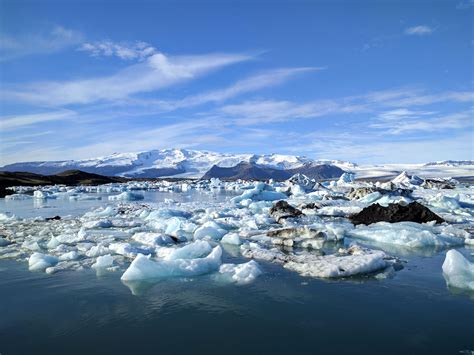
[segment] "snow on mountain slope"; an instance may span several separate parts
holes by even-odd
[[[453,177],[470,177],[474,176],[474,164],[452,165],[436,164],[428,163],[426,164],[395,164],[373,165],[360,165],[350,170],[356,174],[356,178],[370,178],[383,177],[392,178],[400,174],[400,172],[405,171],[411,175],[417,175],[421,177],[428,178]]]
[[[289,170],[297,168],[309,163],[315,165],[324,164],[336,166],[346,171],[354,172],[357,178],[369,178],[382,177],[393,178],[403,171],[424,177],[447,177],[474,176],[474,161],[447,161],[422,164],[357,165],[353,163],[337,160],[316,160],[301,156],[274,154],[259,155],[251,154],[227,154],[205,151],[181,149],[163,149],[132,153],[115,153],[107,156],[78,160],[30,162],[10,164],[0,168],[3,171],[22,171],[43,174],[55,174],[67,170],[77,169],[102,175],[136,177],[201,177],[214,165],[227,168],[233,167],[242,162],[246,162],[260,166],[274,169]]]

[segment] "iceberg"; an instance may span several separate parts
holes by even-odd
[[[227,232],[225,229],[221,228],[222,227],[213,221],[208,221],[194,231],[194,238],[195,240],[202,239],[206,237],[208,237],[215,240],[220,240]]]
[[[448,251],[444,262],[442,266],[443,274],[445,278],[448,285],[453,287],[471,290],[474,290],[474,264],[470,262],[459,252],[453,249]]]
[[[166,260],[189,259],[201,258],[202,257],[209,254],[212,250],[212,247],[209,242],[202,240],[197,240],[189,244],[179,248],[174,248],[163,258]]]
[[[357,239],[372,241],[379,243],[384,243],[398,245],[411,248],[418,248],[430,246],[446,247],[460,245],[464,245],[464,238],[447,233],[443,233],[443,229],[434,227],[428,224],[420,224],[413,222],[401,222],[397,223],[379,222],[368,226],[362,225],[358,225],[355,229],[348,231],[348,235]]]
[[[228,279],[237,284],[241,285],[250,283],[254,281],[262,272],[257,262],[252,260],[248,262],[241,264],[222,264],[219,269],[219,273],[226,277]]]
[[[29,268],[30,271],[43,271],[47,268],[56,265],[58,262],[58,258],[57,258],[53,256],[44,254],[37,252],[36,252],[32,254],[28,260]]]
[[[189,259],[182,259],[155,261],[150,258],[140,254],[136,257],[128,268],[121,277],[121,280],[128,281],[165,278],[168,277],[186,277],[204,274],[217,270],[221,264],[222,250],[220,246],[216,246],[209,255],[203,258]]]
[[[132,201],[143,200],[144,198],[144,196],[142,194],[129,191],[126,191],[118,195],[108,196],[109,201]]]
[[[103,269],[108,268],[113,266],[114,258],[109,254],[105,255],[104,255],[97,257],[96,262],[90,267],[97,269]]]
[[[233,198],[232,201],[237,204],[245,200],[250,200],[259,201],[261,200],[266,201],[283,200],[289,197],[283,193],[275,191],[275,189],[271,186],[262,182],[258,182],[254,187],[254,188],[246,191],[241,195]]]
[[[241,243],[241,241],[239,235],[236,233],[228,233],[222,237],[221,242],[222,243],[234,245],[240,245]]]
[[[241,246],[241,251],[243,256],[260,260],[270,261],[275,263],[282,264],[284,268],[295,271],[304,276],[319,278],[338,278],[370,273],[384,269],[392,265],[393,262],[388,255],[381,251],[362,248],[357,246],[353,246],[347,249],[341,249],[339,253],[328,255],[317,255],[312,253],[292,254],[285,254],[276,248],[270,249],[266,249],[260,246],[256,243],[248,243]]]

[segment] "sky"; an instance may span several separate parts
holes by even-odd
[[[121,152],[131,152],[167,148],[201,149],[227,153],[283,154],[302,155],[319,159],[340,159],[364,164],[415,163],[443,160],[474,160],[473,0],[348,1],[225,1],[92,1],[88,0],[50,1],[0,0],[0,165],[24,161],[81,159]]]

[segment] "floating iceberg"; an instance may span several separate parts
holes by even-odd
[[[201,239],[208,237],[215,240],[220,240],[227,232],[225,229],[221,228],[221,226],[216,223],[212,221],[208,221],[194,231],[194,240]]]
[[[262,200],[266,201],[270,201],[286,199],[289,198],[284,193],[278,192],[271,186],[262,182],[258,182],[254,187],[254,188],[246,191],[241,195],[233,198],[232,201],[237,204],[245,200],[251,200],[258,201]]]
[[[141,254],[138,255],[121,277],[122,280],[127,281],[164,278],[169,277],[181,277],[194,276],[208,273],[217,270],[221,264],[222,250],[220,246],[216,246],[209,255],[203,258],[189,259],[182,259],[155,261]]]
[[[228,233],[222,237],[221,242],[222,243],[234,245],[239,245],[242,243],[238,234],[239,233]]]
[[[367,249],[356,246],[346,249],[342,249],[339,253],[335,254],[321,256],[312,253],[292,254],[285,254],[275,248],[271,249],[266,249],[255,243],[249,243],[241,246],[241,252],[245,257],[269,261],[281,264],[287,269],[298,272],[303,276],[322,278],[334,278],[351,276],[370,273],[387,268],[395,262],[382,251]]]
[[[474,290],[474,264],[470,262],[459,252],[455,250],[449,250],[446,254],[445,260],[442,266],[443,274],[445,278],[448,285],[453,287],[471,290]]]
[[[119,200],[124,201],[132,201],[143,200],[144,198],[144,196],[142,194],[129,191],[127,191],[117,195],[110,196],[107,198],[111,201],[115,201]]]
[[[103,255],[98,257],[96,260],[96,261],[92,266],[92,268],[99,269],[103,269],[108,268],[113,266],[114,258],[109,254],[105,255]]]
[[[262,272],[259,267],[258,263],[253,260],[249,261],[249,262],[241,264],[222,264],[219,269],[219,273],[228,279],[237,284],[241,285],[250,283],[254,281]]]
[[[368,226],[360,225],[348,232],[349,236],[358,239],[372,241],[379,243],[393,244],[409,248],[417,248],[433,246],[446,247],[459,245],[463,245],[465,240],[460,234],[454,235],[451,233],[445,233],[445,229],[436,227],[429,224],[420,224],[412,222],[401,222],[397,223],[379,222]],[[463,231],[458,231],[464,235]]]
[[[58,258],[57,258],[53,256],[36,252],[32,254],[28,260],[29,266],[29,270],[32,271],[43,271],[47,268],[56,265],[58,262]]]

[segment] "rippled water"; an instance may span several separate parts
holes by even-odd
[[[244,286],[222,283],[211,275],[185,279],[170,279],[151,284],[143,283],[124,284],[120,281],[121,271],[97,275],[93,270],[62,272],[51,275],[27,271],[27,264],[8,260],[0,260],[0,351],[1,355],[20,354],[136,354],[140,353],[167,354],[458,354],[463,350],[474,350],[474,293],[447,288],[440,269],[446,252],[433,250],[411,252],[399,249],[389,251],[407,261],[404,268],[391,279],[377,280],[369,277],[332,281],[304,278],[277,265],[261,262],[263,273],[253,284]],[[80,214],[79,209],[89,209],[102,201],[51,202],[50,208],[33,209],[31,201],[1,202],[0,212],[7,206],[18,214],[48,215],[61,214]],[[198,195],[151,193],[145,201],[161,201],[165,198],[196,198]],[[242,262],[235,249],[227,247],[223,261]],[[219,195],[200,195],[204,198],[225,198]],[[473,249],[460,248],[467,256]],[[72,204],[71,210],[57,202]]]
[[[119,193],[98,193],[80,194],[84,196],[100,197],[100,200],[72,200],[59,198],[46,200],[38,199],[16,200],[7,200],[0,197],[0,212],[12,213],[21,218],[30,218],[39,216],[44,217],[51,217],[57,215],[64,216],[68,215],[75,216],[81,215],[88,211],[101,206],[122,203],[128,201],[109,201],[108,196],[120,194]],[[216,189],[211,191],[190,190],[185,193],[176,192],[154,191],[141,191],[137,192],[144,195],[144,199],[136,202],[139,203],[156,203],[165,201],[167,199],[171,199],[177,202],[189,202],[198,199],[203,202],[213,201],[216,202],[222,201],[231,196],[236,195],[235,191],[229,191]]]

